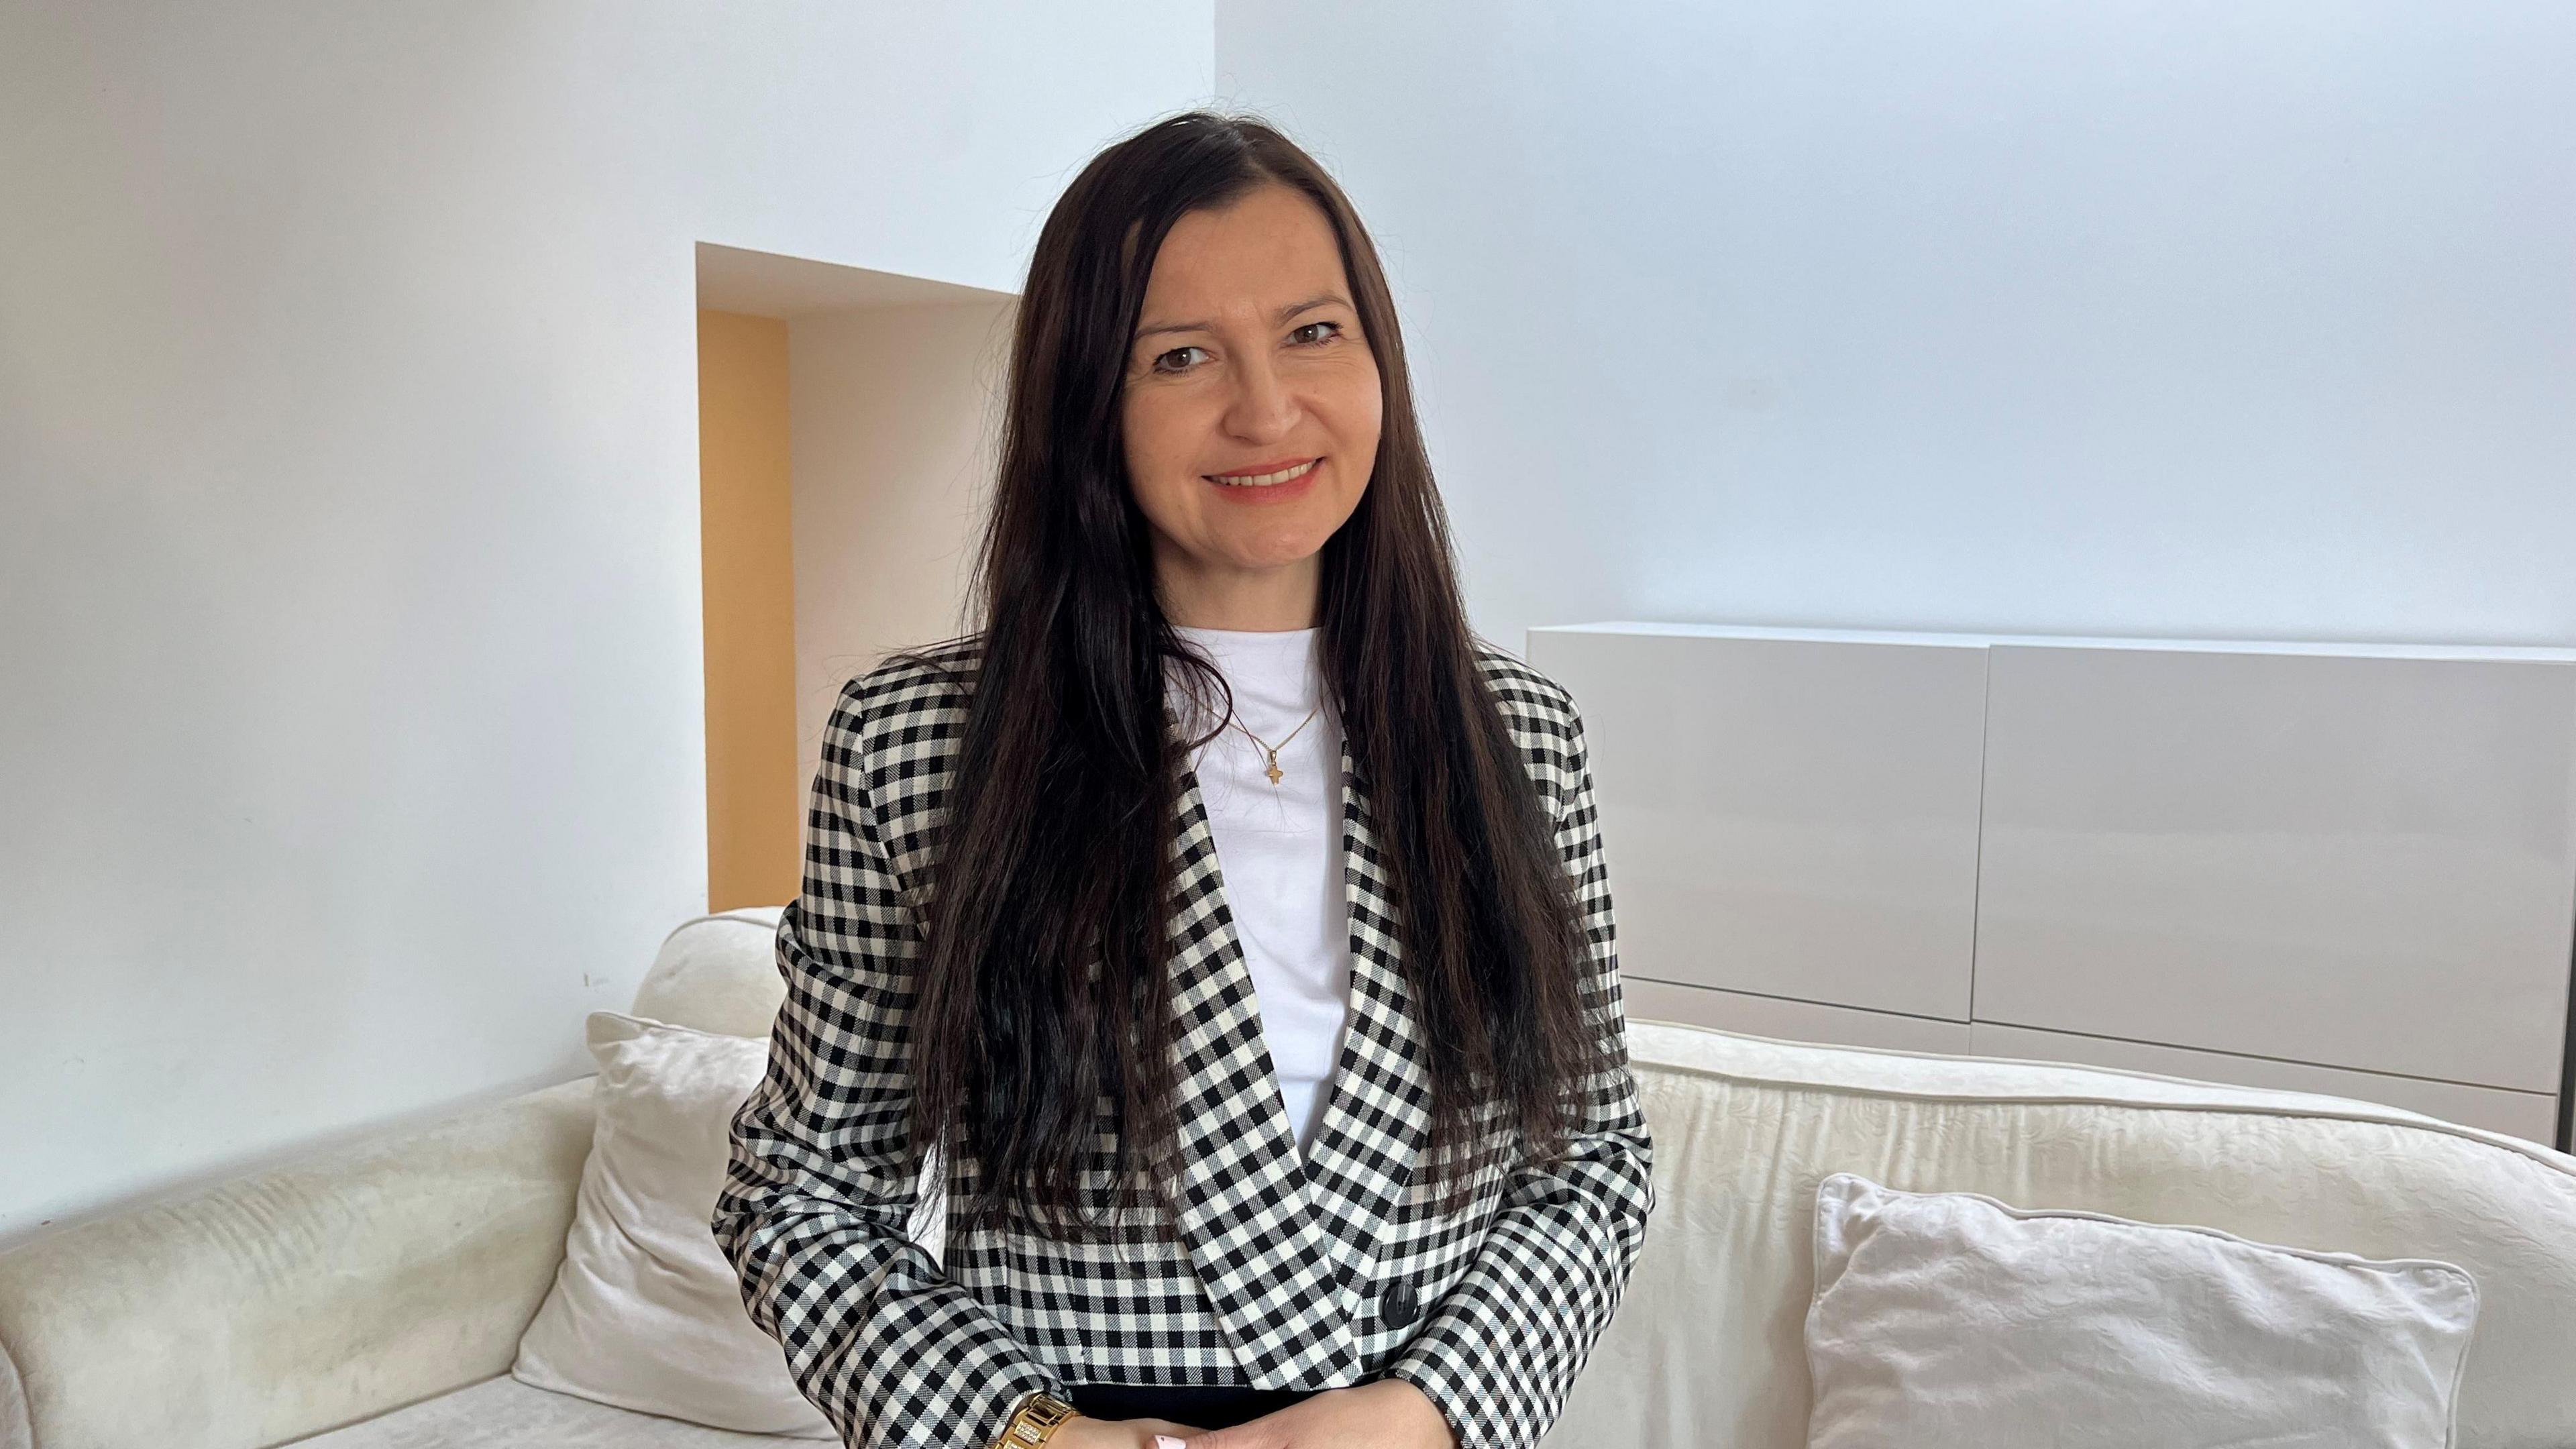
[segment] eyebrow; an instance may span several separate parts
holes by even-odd
[[[1329,305],[1353,306],[1350,302],[1339,294],[1330,292],[1281,308],[1276,315],[1276,322],[1283,322],[1301,313]],[[1139,328],[1135,335],[1136,341],[1154,334],[1188,332],[1213,330],[1212,325],[1202,321],[1157,324]]]

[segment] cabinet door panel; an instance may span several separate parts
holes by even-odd
[[[1642,977],[1964,1022],[1969,1008],[1985,662],[1981,646],[1542,629],[1531,631],[1530,660],[1573,693],[1586,723],[1625,963]]]
[[[2576,892],[2576,664],[2524,660],[1998,644],[1991,650],[1974,1019],[2549,1094],[2558,1091],[2569,991],[2571,894]]]

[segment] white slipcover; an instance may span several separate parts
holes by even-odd
[[[1586,1449],[1800,1449],[1809,1392],[1802,1337],[1815,1187],[1826,1173],[1851,1170],[1901,1190],[1973,1190],[2010,1202],[2214,1227],[2262,1241],[2381,1257],[2439,1257],[2477,1275],[2483,1308],[2462,1394],[2460,1449],[2563,1449],[2576,1443],[2576,1160],[2498,1136],[2364,1104],[2086,1068],[1799,1045],[1642,1020],[1631,1022],[1642,1099],[1653,1131],[1659,1205],[1621,1312],[1601,1340],[1548,1444]],[[572,1449],[605,1442],[660,1449],[761,1442],[496,1383],[556,1269],[588,1138],[588,1079],[24,1244],[0,1258],[0,1449],[256,1449],[325,1430],[313,1449]],[[753,1035],[783,992],[770,956],[775,909],[701,918],[676,930],[637,997],[636,1014]]]

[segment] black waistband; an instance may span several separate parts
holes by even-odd
[[[1310,1397],[1317,1390],[1269,1390],[1237,1385],[1139,1385],[1104,1383],[1068,1385],[1068,1399],[1079,1412],[1094,1418],[1116,1420],[1144,1418],[1164,1419],[1202,1430],[1235,1426]]]

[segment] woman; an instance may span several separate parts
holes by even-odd
[[[1144,1449],[1162,1436],[1220,1449],[1519,1449],[1544,1434],[1621,1295],[1651,1208],[1650,1143],[1629,1070],[1610,904],[1579,715],[1564,689],[1468,631],[1380,262],[1344,195],[1303,151],[1255,120],[1190,112],[1153,126],[1097,156],[1052,211],[1035,250],[1016,326],[998,493],[978,565],[976,633],[892,658],[845,686],[831,719],[809,813],[803,888],[777,935],[786,989],[765,1078],[735,1119],[732,1168],[711,1225],[799,1384],[853,1446],[1033,1444]],[[951,1209],[944,1269],[905,1235],[924,1160],[941,1161]]]

